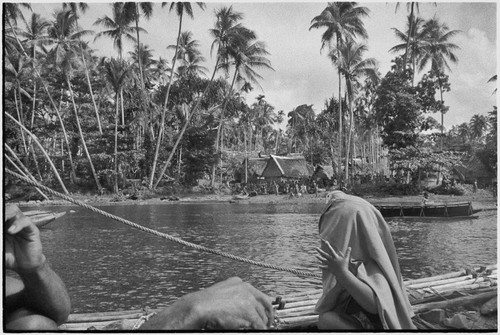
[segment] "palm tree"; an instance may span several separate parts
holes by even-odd
[[[206,76],[208,70],[205,66],[201,65],[206,59],[200,54],[187,54],[181,65],[177,69],[179,77],[188,76]]]
[[[242,36],[243,40],[235,45],[233,45],[228,48],[228,52],[231,57],[221,64],[220,68],[224,69],[227,73],[232,66],[234,66],[234,72],[232,81],[227,94],[226,94],[220,116],[219,125],[216,138],[216,149],[220,158],[219,148],[219,143],[222,139],[221,135],[222,131],[225,110],[232,90],[236,81],[241,82],[250,82],[258,84],[260,86],[257,79],[262,79],[262,76],[257,73],[253,68],[265,68],[273,70],[270,61],[264,56],[269,55],[263,42],[257,41],[253,33],[249,32]],[[212,184],[215,182],[215,164],[212,173]],[[221,142],[220,147],[223,147]]]
[[[426,39],[423,49],[424,52],[419,61],[419,69],[421,70],[426,67],[429,62],[431,63],[431,71],[437,74],[442,73],[446,70],[451,70],[447,62],[457,63],[458,59],[454,52],[456,50],[461,48],[449,41],[461,31],[457,30],[450,30],[448,26],[444,23],[439,22],[438,18],[434,16],[434,18],[425,22],[423,28]],[[444,127],[444,110],[441,110],[441,135],[443,135]],[[443,89],[441,80],[439,79],[439,86],[441,101],[443,105]],[[443,136],[441,136],[441,150],[442,148],[442,140]]]
[[[149,183],[149,187],[152,188],[153,186],[155,172],[159,154],[159,150],[161,143],[163,135],[166,114],[168,102],[173,80],[173,74],[175,71],[175,66],[179,55],[178,50],[180,44],[181,38],[182,25],[184,13],[186,13],[189,17],[194,18],[193,11],[191,3],[187,2],[179,2],[175,3],[171,3],[169,10],[170,11],[175,8],[177,14],[179,18],[179,23],[176,46],[172,63],[172,74],[170,78],[166,93],[165,98],[163,105],[161,117],[155,150]],[[205,7],[205,3],[197,2],[198,6],[203,10]],[[168,4],[166,3],[162,3],[162,8]]]
[[[48,34],[49,40],[55,44],[54,48],[50,51],[49,56],[54,62],[56,66],[60,69],[66,82],[71,98],[76,123],[84,151],[86,155],[97,187],[98,193],[102,193],[102,189],[99,182],[99,178],[94,167],[90,154],[88,150],[80,123],[71,82],[71,78],[74,68],[79,66],[79,62],[77,56],[77,48],[81,48],[80,39],[81,36],[89,34],[89,31],[83,30],[77,31],[76,16],[73,11],[63,10],[55,13],[55,18],[48,30]]]
[[[112,8],[113,18],[106,16],[99,18],[95,21],[94,25],[100,25],[108,29],[97,34],[94,40],[104,36],[111,38],[113,40],[113,44],[119,55],[119,60],[122,60],[123,49],[124,45],[124,40],[127,39],[136,43],[136,39],[132,34],[138,29],[144,32],[144,29],[130,26],[135,17],[130,14],[130,12],[126,11],[122,2],[119,2],[111,4]],[[121,109],[121,116],[122,126],[125,122],[123,103],[123,87],[121,87],[120,95]]]
[[[189,122],[198,109],[203,97],[206,95],[214,80],[215,75],[219,69],[219,65],[221,61],[227,59],[227,52],[228,46],[241,40],[242,32],[246,31],[239,22],[243,17],[241,13],[233,11],[232,6],[228,7],[223,7],[215,12],[216,20],[215,27],[210,29],[210,33],[214,40],[211,47],[211,51],[213,51],[214,47],[217,47],[217,56],[216,61],[212,75],[203,93],[198,98],[194,106],[191,110],[187,119],[167,160],[163,167],[159,176],[153,187],[156,188],[163,175],[166,170],[181,139]]]
[[[20,54],[9,54],[6,58],[6,64],[4,68],[6,79],[10,80],[6,84],[6,89],[9,85],[13,87],[13,93],[18,120],[24,127],[25,121],[23,113],[22,99],[22,95],[26,96],[30,98],[32,97],[21,87],[21,82],[22,78],[26,73],[28,69],[26,57]],[[24,151],[28,156],[28,148],[23,130],[21,129],[21,134]]]
[[[496,82],[497,80],[497,75],[495,75],[491,77],[488,81],[488,83],[492,82]],[[492,94],[492,95],[496,93],[497,91],[496,87],[495,89]]]
[[[409,52],[413,73],[412,84],[414,81],[416,70],[416,61],[422,57],[423,53],[422,47],[425,39],[425,34],[422,28],[424,21],[423,19],[419,17],[415,18],[413,22],[410,21],[411,17],[412,16],[408,16],[407,31],[403,32],[396,28],[392,28],[397,38],[403,42],[391,48],[388,52],[399,52],[404,50],[405,53]]]
[[[414,20],[414,13],[416,9],[417,14],[419,11],[419,3],[417,2],[407,2],[406,4],[407,8],[410,12],[409,19],[409,24],[408,31],[410,32],[414,30],[412,26],[415,21]],[[407,39],[406,42],[405,52],[403,58],[403,64],[402,68],[405,69],[406,67],[407,59],[408,55],[408,51],[410,47],[412,35],[409,35],[410,38]],[[396,4],[395,11],[397,12],[399,8],[401,2],[397,2]],[[435,5],[436,7],[436,3],[432,3]]]
[[[368,50],[365,44],[356,44],[351,39],[342,44],[339,50],[332,50],[330,57],[340,70],[345,79],[348,97],[349,119],[349,131],[347,139],[345,163],[345,180],[348,180],[348,164],[350,149],[350,144],[355,142],[352,140],[353,134],[354,126],[353,107],[354,96],[356,93],[356,86],[360,85],[358,80],[361,76],[365,76],[369,77],[373,80],[377,80],[378,75],[377,66],[377,61],[373,58],[363,59],[363,53]]]
[[[88,68],[85,55],[83,43],[78,36],[79,41],[79,45],[81,56],[82,61],[85,72],[86,80],[87,78],[87,83],[93,106],[96,116],[97,123],[100,134],[102,135],[102,129],[99,112],[97,106],[95,97],[93,91]],[[68,3],[63,3],[63,9],[69,9],[73,14],[75,18],[75,24],[77,28],[79,27],[78,22],[79,17],[78,16],[78,11],[85,13],[89,7],[87,3],[81,2],[78,3],[74,2]],[[87,34],[94,34],[89,30]]]
[[[471,118],[470,123],[470,132],[472,139],[479,142],[482,141],[483,137],[485,133],[488,128],[488,118],[484,115],[476,114]]]
[[[68,152],[68,158],[70,166],[70,179],[72,183],[76,183],[76,176],[74,164],[72,157],[71,150],[68,138],[61,115],[59,109],[54,100],[49,90],[36,66],[33,67],[33,68],[36,75],[40,81],[44,90],[48,97],[53,109],[56,113],[58,117],[62,129],[63,135]],[[17,24],[17,19],[22,17],[22,13],[19,8],[18,4],[12,3],[6,3],[4,6],[4,17],[8,23],[11,29],[9,30],[12,32],[21,52],[25,57],[29,58],[29,57],[17,35],[16,30],[13,25]],[[29,4],[20,4],[23,6],[30,9]]]
[[[136,32],[136,37],[137,49],[139,49],[141,44],[140,41],[140,33],[139,22],[141,11],[144,16],[148,21],[151,17],[153,12],[153,3],[149,2],[125,2],[124,7],[124,11],[128,13],[127,15],[131,16],[135,22]],[[139,72],[142,90],[145,89],[143,73],[143,68],[142,59],[139,57],[138,62]]]
[[[340,45],[347,39],[353,39],[357,36],[364,38],[368,36],[361,18],[367,16],[369,11],[364,7],[357,7],[357,2],[336,2],[328,4],[321,14],[313,18],[309,30],[313,28],[327,28],[322,37],[322,49],[326,44],[331,45],[332,40],[335,38],[337,50],[339,50]],[[342,103],[339,103],[339,128],[338,141],[339,145],[338,168],[338,176],[341,176],[342,138]],[[340,68],[338,72],[339,90],[339,101],[342,101],[341,76]]]
[[[129,75],[129,71],[127,65],[123,60],[119,59],[112,58],[112,59],[104,63],[104,66],[106,78],[107,81],[111,86],[115,95],[115,126],[114,149],[114,192],[118,194],[118,176],[119,172],[118,155],[118,133],[119,111],[119,104],[118,106],[120,92],[121,92],[126,80]]]
[[[38,14],[32,13],[31,19],[26,25],[26,30],[19,32],[19,35],[26,38],[26,42],[32,47],[31,53],[33,61],[32,66],[34,67],[37,61],[37,48],[43,44],[47,43],[46,38],[47,37],[46,32],[50,24],[47,20],[43,18]],[[30,127],[33,126],[35,110],[36,102],[37,84],[36,79],[33,84],[33,91],[32,114]]]
[[[200,45],[198,40],[193,39],[193,34],[189,31],[183,31],[180,36],[179,43],[174,45],[169,45],[166,49],[173,49],[175,54],[174,55],[174,61],[179,61],[181,65],[177,68],[178,77],[180,77],[184,74],[195,71],[196,67],[198,67],[201,69],[207,69],[197,64],[204,61],[205,59],[201,54],[199,50]]]

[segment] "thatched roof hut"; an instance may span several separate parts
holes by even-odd
[[[268,162],[262,173],[262,177],[269,179],[276,179],[280,178],[293,179],[299,179],[308,178],[311,176],[311,172],[307,166],[305,158],[302,156],[297,156],[287,157],[271,155],[271,158]]]
[[[234,178],[236,182],[245,182],[245,168],[247,168],[248,178],[248,182],[254,182],[260,178],[264,169],[268,163],[269,157],[262,157],[250,158],[250,157],[244,159],[242,163],[241,167],[235,174]]]
[[[490,171],[486,165],[482,162],[480,158],[475,155],[473,155],[464,162],[464,166],[458,166],[453,168],[451,172],[452,177],[458,179],[463,182],[471,183],[477,180],[479,184],[489,185],[496,176],[495,176],[494,172]]]

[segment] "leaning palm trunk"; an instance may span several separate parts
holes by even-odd
[[[218,159],[218,161],[215,161],[212,167],[212,178],[211,182],[212,186],[214,186],[215,180],[215,173],[216,167],[219,162],[218,162],[219,160],[222,165],[222,154],[219,149],[220,148],[222,147],[222,131],[224,116],[224,112],[227,105],[228,100],[235,82],[238,71],[237,69],[236,69],[228,92],[225,97],[222,109],[220,115],[219,126],[217,130],[216,141],[216,152]],[[221,183],[222,181],[222,176],[221,178]],[[220,145],[219,147],[219,143],[220,141]]]
[[[53,171],[65,194],[69,194],[57,170],[50,157],[43,147],[37,139],[36,136],[27,129],[8,113],[4,113],[4,115],[8,116],[11,120],[23,128],[23,129],[33,140],[38,146],[47,160],[51,167]]]
[[[80,137],[81,142],[90,165],[91,171],[95,181],[99,195],[101,192],[101,186],[90,155],[84,138],[83,132],[81,127],[77,110],[74,98],[74,93],[72,89],[71,83],[68,76],[66,74],[66,80],[70,94],[71,98],[77,126]]]
[[[14,91],[14,97],[17,115],[18,119],[21,124],[23,124],[23,118],[21,110],[22,109],[21,100],[20,88],[18,83],[17,82],[17,87]],[[21,127],[21,131],[20,129],[23,145],[23,147],[26,155],[28,155],[28,150],[25,137]],[[19,101],[17,97],[17,96],[19,92]]]
[[[203,93],[199,97],[195,105],[190,112],[186,119],[186,121],[170,153],[168,158],[161,171],[156,182],[154,183],[153,188],[154,189],[156,188],[163,177],[163,175],[168,167],[179,144],[190,121],[198,109],[199,106],[203,97],[205,96],[213,82],[220,61],[220,57],[218,57],[216,62],[212,76]]]
[[[74,184],[76,180],[76,174],[71,152],[71,150],[68,138],[60,112],[51,95],[36,66],[32,66],[35,73],[40,80],[45,91],[57,115],[60,122],[63,133],[64,138],[68,153],[68,157],[70,164],[71,171],[70,174],[70,179]],[[27,54],[14,29],[10,21],[11,20],[7,20],[16,40],[22,51],[25,56],[29,58],[28,54]]]
[[[178,49],[180,41],[182,22],[182,15],[180,15],[179,26],[176,47],[173,60],[172,68],[172,72],[170,77],[164,102],[162,112],[161,118],[157,140],[155,150],[151,172],[150,176],[149,187],[151,188],[153,187],[154,177],[158,160],[159,154],[159,147],[160,147],[163,135],[165,121],[168,102],[169,100],[169,96],[173,80],[175,68],[177,57]],[[157,182],[154,187],[156,189]]]
[[[338,182],[340,182],[342,171],[342,132],[342,101],[341,80],[341,73],[340,66],[338,70],[339,90],[339,122],[338,143],[339,147],[338,152]],[[340,52],[339,48],[340,46],[340,36],[337,35],[337,47],[338,57],[340,60]]]
[[[9,152],[16,161],[16,162],[12,161],[7,155],[4,156],[18,171],[20,174],[31,180],[36,181],[34,177],[24,165],[22,162],[12,149],[6,144],[4,144],[4,146]],[[35,188],[40,195],[46,200],[48,200],[48,198],[42,191],[37,188]]]

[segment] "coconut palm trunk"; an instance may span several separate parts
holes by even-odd
[[[57,170],[50,157],[46,151],[37,139],[36,136],[27,129],[13,117],[8,113],[4,113],[4,114],[17,124],[30,136],[40,149],[47,160],[56,178],[60,184],[65,194],[69,194]]]
[[[181,14],[179,19],[179,23],[176,46],[172,66],[172,73],[170,77],[164,102],[161,117],[159,131],[156,143],[154,156],[151,171],[149,184],[149,188],[153,188],[154,177],[156,170],[156,166],[158,161],[159,153],[159,149],[161,145],[163,134],[168,102],[172,84],[173,80],[178,50],[180,41],[182,25],[182,21],[183,15]],[[157,182],[154,187],[156,189]]]
[[[77,126],[80,137],[85,154],[89,162],[90,168],[96,184],[97,189],[99,194],[103,192],[100,184],[99,179],[93,164],[92,159],[90,155],[85,141],[83,132],[80,123],[75,101],[74,98],[74,94],[70,80],[68,75],[66,75],[66,82],[69,90],[76,121]]]
[[[217,60],[211,78],[204,91],[199,97],[195,105],[191,110],[189,114],[186,119],[186,121],[169,155],[166,162],[161,170],[157,180],[153,185],[153,189],[156,189],[170,163],[183,136],[186,129],[192,118],[197,111],[201,102],[202,98],[205,96],[212,84],[220,62],[220,57],[217,57]]]
[[[213,165],[212,168],[212,178],[211,182],[212,186],[214,186],[215,180],[215,173],[216,167],[219,162],[222,163],[222,159],[220,150],[218,149],[223,146],[222,145],[222,135],[221,137],[224,117],[224,112],[226,108],[228,100],[229,100],[229,95],[230,95],[237,77],[238,72],[237,68],[234,73],[232,81],[229,90],[224,99],[223,106],[221,110],[219,124],[217,131],[216,140],[216,152],[218,159]]]
[[[118,101],[119,91],[117,91],[115,95],[115,124],[114,151],[114,183],[113,185],[115,194],[118,194],[119,189],[118,184],[118,133],[119,111],[119,106]]]
[[[36,66],[34,66],[33,69],[36,75],[40,80],[45,91],[49,99],[51,104],[57,115],[61,125],[66,146],[67,146],[69,163],[70,163],[70,179],[72,183],[76,183],[76,174],[73,160],[71,152],[68,138],[60,112],[51,95]],[[29,57],[24,48],[18,37],[14,28],[9,20],[7,20],[9,25],[20,48],[23,54],[28,58]]]
[[[5,155],[4,157],[17,169],[19,173],[25,177],[34,181],[37,181],[34,177],[25,166],[13,150],[5,143],[4,142],[4,146],[9,152],[16,162],[12,161],[9,156]],[[48,198],[40,189],[36,188],[35,188],[40,195],[46,200],[48,200]]]

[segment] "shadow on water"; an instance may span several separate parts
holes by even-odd
[[[53,207],[46,210],[69,211],[66,215],[49,225],[41,232],[44,251],[56,272],[60,274],[70,293],[74,312],[104,311],[165,306],[178,297],[232,276],[238,276],[271,295],[282,295],[320,287],[319,281],[313,278],[303,278],[289,273],[266,269],[214,255],[200,252],[137,230],[84,209],[72,207]],[[194,243],[254,260],[319,273],[314,248],[319,245],[317,226],[324,204],[184,204],[165,205],[105,206],[104,210],[131,221]],[[447,272],[470,266],[496,263],[496,213],[473,220],[441,221],[406,221],[399,219],[388,219],[398,253],[403,274],[406,279]]]

